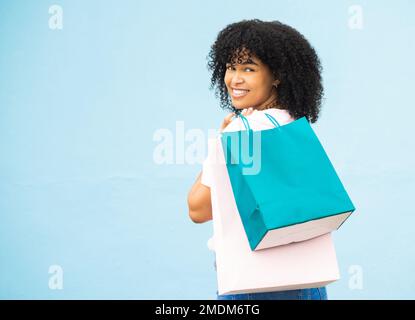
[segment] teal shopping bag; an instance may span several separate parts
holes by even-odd
[[[240,115],[246,130],[222,133],[221,140],[227,168],[235,200],[251,249],[256,250],[307,240],[338,229],[351,214],[355,208],[326,153],[305,116],[281,126],[275,118],[265,112],[268,119],[276,126],[271,129],[253,132],[246,117]]]

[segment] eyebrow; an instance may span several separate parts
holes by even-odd
[[[260,66],[252,60],[250,59],[248,59],[248,60],[242,63],[241,65],[245,65],[250,64],[258,66]],[[228,62],[226,65],[230,65],[232,64]]]

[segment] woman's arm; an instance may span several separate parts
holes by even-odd
[[[208,221],[212,219],[211,195],[210,188],[206,186],[201,183],[201,178],[202,172],[200,172],[199,176],[189,192],[187,202],[188,200],[189,216],[193,222],[198,223],[203,223]]]
[[[211,196],[210,188],[202,184],[201,181],[202,171],[198,177],[196,181],[189,192],[188,197],[189,216],[193,222],[198,223],[203,223],[208,221],[212,219],[212,215]],[[219,130],[221,132],[231,123],[235,115],[234,111],[225,117]],[[253,113],[254,109],[252,108],[242,110],[243,115],[247,116]]]

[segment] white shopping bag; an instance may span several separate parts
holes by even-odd
[[[247,240],[234,198],[229,196],[226,201],[218,201],[222,195],[227,195],[232,191],[219,136],[214,144],[210,141],[210,159],[204,165],[204,170],[210,170],[213,216],[213,224],[214,234],[213,238],[216,255],[218,294],[229,294],[291,290],[303,288],[311,288],[324,286],[340,278],[335,250],[330,232],[309,240],[256,251],[252,251]]]

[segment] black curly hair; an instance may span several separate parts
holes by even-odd
[[[291,116],[295,119],[305,116],[309,122],[313,123],[317,121],[323,96],[323,90],[321,73],[322,69],[319,59],[314,49],[301,33],[293,28],[278,21],[272,21],[268,22],[257,19],[245,20],[230,24],[220,31],[207,57],[208,61],[208,69],[212,72],[210,90],[216,87],[215,96],[220,99],[220,107],[238,114],[242,112],[232,105],[224,80],[226,69],[226,63],[234,63],[237,58],[238,63],[242,63],[241,56],[247,52],[249,58],[254,55],[269,67],[275,78],[280,81],[277,90],[278,104],[282,109],[287,109]]]

